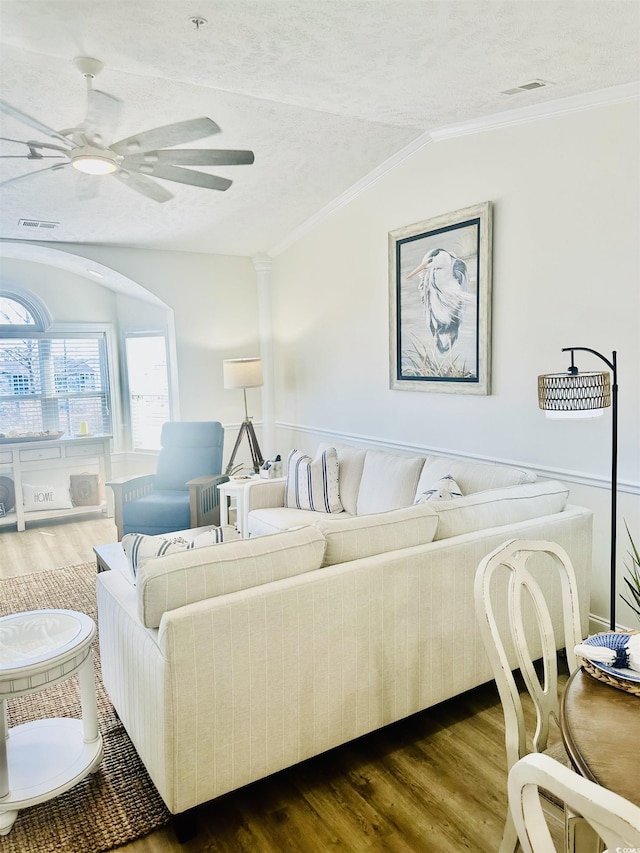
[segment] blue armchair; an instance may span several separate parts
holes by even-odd
[[[168,422],[163,425],[161,433],[161,448],[155,474],[116,479],[107,483],[114,492],[114,513],[119,541],[126,533],[143,533],[153,535],[219,523],[219,495],[217,485],[228,480],[227,476],[221,475],[223,455],[224,430],[220,422]]]

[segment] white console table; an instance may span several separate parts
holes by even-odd
[[[13,480],[15,495],[15,506],[0,517],[0,526],[17,525],[17,531],[24,531],[27,523],[45,519],[78,515],[101,510],[109,517],[114,516],[111,496],[107,494],[101,504],[94,506],[77,506],[70,509],[55,510],[51,509],[24,513],[22,483],[28,481],[29,472],[40,472],[38,479],[42,483],[42,471],[59,481],[61,476],[67,476],[72,473],[85,472],[89,469],[100,477],[103,484],[111,478],[111,435],[94,435],[78,437],[64,437],[48,440],[18,440],[0,443],[0,477],[8,477]]]

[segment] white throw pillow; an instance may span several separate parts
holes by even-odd
[[[454,478],[450,475],[446,475],[416,497],[415,503],[422,503],[433,500],[449,500],[463,497],[462,492]]]
[[[69,485],[31,485],[24,482],[22,486],[24,512],[30,512],[44,510],[69,509],[73,508],[73,504],[71,499]]]
[[[367,450],[357,500],[357,516],[388,511],[412,505],[415,499],[418,480],[424,463],[424,457],[396,454],[383,451]]]
[[[336,448],[325,449],[315,460],[297,450],[291,450],[287,460],[285,498],[285,507],[310,510],[326,513],[337,513],[343,511],[339,493],[339,466]]]
[[[150,558],[197,548],[204,547],[238,539],[240,535],[233,526],[228,525],[212,528],[199,534],[190,541],[183,537],[167,535],[152,535],[131,533],[124,536],[122,540],[122,544],[131,572],[131,578],[134,583],[139,568]]]

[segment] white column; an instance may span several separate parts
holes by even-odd
[[[262,444],[264,458],[272,458],[277,452],[275,430],[275,403],[273,353],[273,335],[271,307],[271,279],[272,259],[265,255],[253,257],[253,262],[257,275],[260,349],[262,358],[264,383],[262,391],[263,440]]]

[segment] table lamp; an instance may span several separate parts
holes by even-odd
[[[615,632],[616,578],[616,527],[617,505],[617,443],[618,421],[617,353],[613,351],[611,360],[595,350],[587,347],[568,347],[561,350],[571,352],[571,364],[566,373],[542,375],[538,377],[538,391],[539,407],[544,410],[548,417],[557,418],[584,418],[602,415],[605,408],[612,406],[611,504],[610,561],[610,630]],[[574,363],[574,351],[589,352],[601,359],[611,369],[613,382],[608,371],[580,372]]]
[[[228,477],[233,469],[235,458],[242,439],[246,435],[249,444],[254,472],[258,473],[264,461],[262,455],[251,419],[248,414],[246,388],[263,386],[263,374],[261,358],[256,357],[251,358],[229,359],[223,360],[223,383],[225,389],[243,389],[245,415],[225,472]]]

